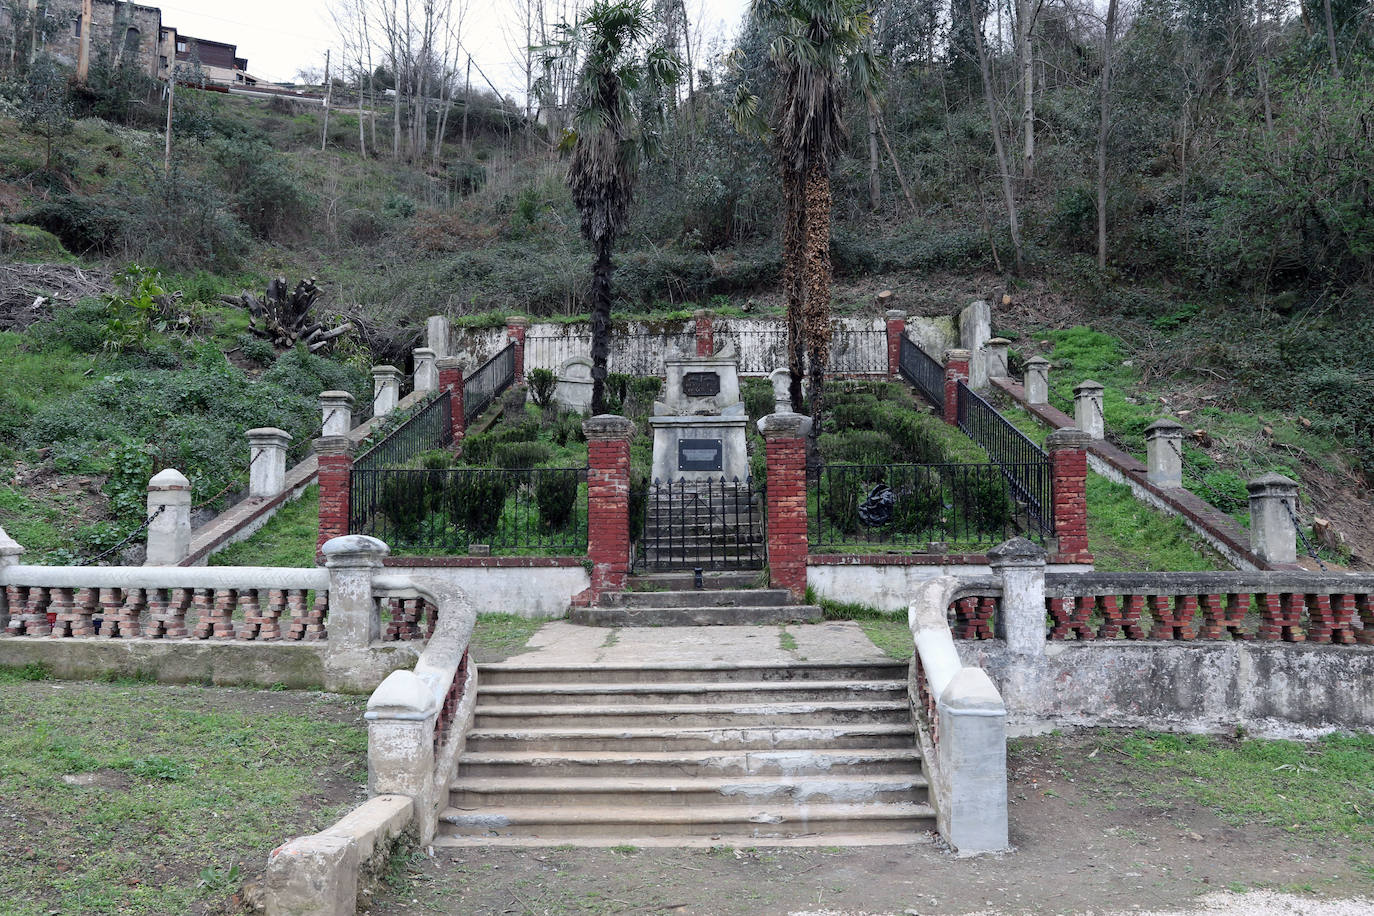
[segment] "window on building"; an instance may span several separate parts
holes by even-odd
[[[185,53],[188,49],[186,41],[182,40],[178,40],[176,44],[176,49],[178,53]]]
[[[159,65],[161,69],[166,69],[168,65],[168,58],[164,55],[159,55]]]
[[[74,33],[75,37],[81,37],[82,31],[82,19],[79,17],[74,20]]]

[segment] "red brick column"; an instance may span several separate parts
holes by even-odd
[[[707,309],[699,309],[694,312],[696,343],[696,357],[707,357],[714,354],[713,320],[713,313]]]
[[[943,416],[946,422],[956,426],[958,422],[958,401],[957,382],[962,381],[967,383],[969,376],[970,351],[965,349],[952,349],[945,352],[944,411]]]
[[[348,534],[350,505],[350,478],[353,462],[353,442],[346,436],[326,436],[314,440],[313,446],[318,462],[318,479],[320,494],[317,551],[327,540]]]
[[[630,466],[630,440],[634,429],[632,421],[618,415],[598,415],[585,421],[583,426],[588,446],[588,555],[592,565],[590,588],[575,598],[573,602],[582,605],[593,604],[603,592],[622,590],[626,587],[630,564],[629,512]]]
[[[801,599],[806,590],[808,549],[806,475],[806,426],[810,419],[798,414],[782,413],[766,416],[759,422],[766,444],[767,470],[767,536],[770,585],[777,588],[787,588],[795,599]]]
[[[515,343],[515,383],[521,385],[525,384],[525,359],[524,361],[526,332],[529,323],[528,319],[520,316],[513,316],[508,318],[506,327],[508,340]]]
[[[457,357],[440,357],[437,361],[440,391],[448,390],[450,395],[452,447],[455,451],[459,448],[465,433],[464,402],[464,378],[462,361]]]
[[[1087,456],[1086,447],[1090,440],[1087,434],[1073,427],[1067,427],[1050,433],[1046,441],[1051,465],[1055,530],[1058,547],[1054,562],[1065,563],[1092,563],[1092,557],[1088,549],[1086,503]]]
[[[905,313],[900,310],[889,310],[885,312],[886,326],[887,350],[887,374],[889,379],[898,378],[901,347],[901,338],[905,334],[906,320]]]

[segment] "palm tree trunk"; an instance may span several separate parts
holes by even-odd
[[[832,195],[827,166],[817,160],[807,169],[805,189],[805,299],[804,328],[808,351],[811,388],[810,394],[812,423],[811,438],[814,444],[820,433],[822,423],[824,375],[829,356],[831,279],[830,230]]]
[[[786,306],[788,368],[790,375],[789,395],[793,412],[801,412],[803,406],[804,326],[804,276],[806,210],[804,203],[802,175],[784,165],[782,179],[784,203],[783,282]]]
[[[596,241],[596,260],[593,268],[591,321],[592,337],[591,351],[593,366],[592,415],[598,415],[606,412],[605,389],[611,331],[612,253],[613,239],[604,235]]]

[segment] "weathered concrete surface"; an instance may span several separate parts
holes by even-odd
[[[960,576],[988,577],[992,571],[987,562],[957,565],[958,567],[933,562],[919,565],[807,565],[807,583],[818,596],[832,600],[865,605],[887,611],[901,611],[908,607],[915,589],[921,582],[956,572]]]
[[[265,899],[267,916],[350,916],[355,913],[358,884],[358,846],[345,837],[317,834],[293,840],[273,851],[269,860],[264,882]]]
[[[531,619],[559,618],[567,613],[572,597],[586,590],[590,584],[590,574],[582,565],[538,566],[501,566],[493,562],[488,565],[438,566],[423,565],[427,558],[392,558],[386,564],[389,570],[421,575],[431,580],[440,580],[463,592],[477,614],[500,613],[512,614]]]
[[[1277,737],[1310,737],[1339,730],[1374,731],[1374,647],[1232,642],[1112,641],[1092,642],[1048,641],[1043,661],[1031,664],[1025,656],[1012,656],[1001,641],[961,641],[958,648],[965,663],[984,667],[998,684],[1008,708],[1010,727],[1018,734],[1036,733],[1063,726],[1146,727],[1174,731],[1226,733],[1241,727],[1252,733]]]

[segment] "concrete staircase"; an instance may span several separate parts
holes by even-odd
[[[771,665],[734,664],[609,666],[492,664],[480,666],[476,716],[436,845],[831,845],[900,844],[922,841],[934,824],[908,704],[905,663],[800,663]]]
[[[718,575],[704,582],[710,588],[693,589],[691,575],[659,574],[634,578],[630,590],[602,595],[597,607],[573,608],[569,617],[570,622],[589,626],[671,626],[758,625],[817,622],[823,618],[820,606],[795,604],[785,589],[728,587],[752,576],[728,579]]]
[[[763,565],[766,552],[766,531],[761,507],[762,495],[746,485],[704,481],[698,492],[690,482],[650,488],[640,541],[643,565],[650,569],[668,569],[719,568],[724,565],[738,569],[760,569]]]

